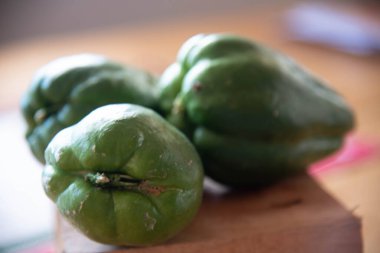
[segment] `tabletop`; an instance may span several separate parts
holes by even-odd
[[[317,183],[348,210],[361,219],[364,252],[377,252],[380,235],[380,205],[378,199],[380,191],[380,157],[379,153],[380,135],[380,119],[379,115],[380,101],[380,59],[379,55],[357,55],[347,53],[324,46],[293,41],[287,31],[284,17],[291,6],[270,6],[227,12],[217,15],[204,15],[160,22],[153,24],[147,24],[128,28],[121,26],[78,34],[60,35],[33,39],[0,46],[0,111],[2,116],[18,110],[20,97],[27,87],[35,71],[44,64],[60,56],[86,52],[102,54],[120,62],[147,69],[158,75],[172,62],[180,45],[189,37],[198,33],[230,32],[250,38],[289,55],[316,75],[323,79],[344,96],[356,113],[356,127],[352,137],[356,143],[362,144],[365,148],[364,155],[340,165],[315,173],[314,177]]]

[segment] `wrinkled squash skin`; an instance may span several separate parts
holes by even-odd
[[[93,110],[103,105],[118,103],[133,103],[152,108],[157,107],[157,99],[156,78],[147,72],[119,64],[99,55],[87,54],[76,55],[63,57],[53,61],[42,67],[35,75],[28,89],[22,98],[21,105],[22,112],[27,125],[26,137],[32,152],[41,163],[45,163],[44,152],[47,145],[58,131],[77,122]]]
[[[312,163],[336,151],[341,147],[345,134],[353,128],[354,122],[353,113],[341,96],[287,57],[266,47],[244,38],[227,34],[200,34],[189,39],[179,50],[177,61],[166,70],[159,81],[160,93],[160,107],[169,121],[184,132],[192,141],[202,158],[207,175],[220,182],[231,186],[252,187],[261,187],[285,177],[304,170]]]
[[[191,222],[200,207],[203,189],[203,171],[201,161],[194,147],[183,134],[152,110],[140,106],[128,104],[115,104],[103,106],[93,111],[79,122],[57,133],[46,149],[46,164],[42,174],[43,187],[47,195],[56,205],[61,214],[87,237],[99,242],[114,245],[146,246],[164,242],[175,235]]]

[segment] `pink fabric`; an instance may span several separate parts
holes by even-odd
[[[342,169],[349,168],[349,165],[371,158],[375,156],[380,156],[380,140],[377,141],[360,138],[356,136],[350,135],[346,139],[342,149],[335,154],[327,158],[317,162],[310,166],[308,171],[310,175],[317,175],[326,171],[334,169]]]

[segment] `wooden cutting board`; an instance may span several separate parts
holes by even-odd
[[[243,252],[276,253],[334,253],[338,252],[351,253],[362,252],[361,223],[349,210],[345,210],[339,203],[330,196],[308,175],[301,175],[282,182],[269,188],[259,191],[229,191],[206,182],[204,200],[198,215],[189,227],[173,239],[161,245],[143,248],[117,248],[96,243],[86,238],[74,229],[60,217],[58,218],[57,233],[57,251],[69,253],[74,252],[92,253],[96,252],[131,253],[135,252],[164,253],[178,252],[185,253],[195,252],[220,253],[239,253]]]

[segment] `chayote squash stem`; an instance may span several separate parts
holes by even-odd
[[[125,174],[109,173],[99,172],[95,172],[97,173],[89,173],[85,174],[85,180],[96,186],[104,188],[113,188],[126,189],[124,190],[131,189],[136,189],[142,181],[143,180],[136,179],[129,176]]]

